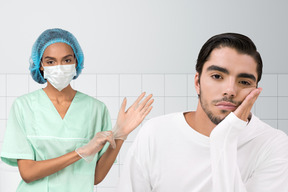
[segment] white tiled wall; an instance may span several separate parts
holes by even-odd
[[[143,123],[147,120],[153,117],[173,112],[196,109],[198,99],[194,87],[194,74],[81,74],[77,80],[72,82],[72,86],[77,90],[97,98],[106,104],[110,112],[113,124],[115,123],[120,105],[125,96],[128,100],[127,107],[134,101],[141,92],[146,91],[146,93],[153,93],[155,101],[153,105],[154,107],[152,111]],[[263,78],[259,85],[263,90],[252,111],[264,121],[269,124],[288,133],[288,90],[287,86],[288,78],[288,74],[263,74]],[[32,79],[29,74],[0,74],[0,150],[2,144],[8,115],[10,108],[15,98],[26,93],[30,92],[45,86],[36,84]],[[125,158],[126,153],[135,138],[141,126],[130,134],[123,146],[117,158],[117,162],[113,166],[105,179],[102,183],[95,187],[95,191],[100,192],[114,192]],[[20,179],[19,173],[16,168],[9,167],[0,161],[0,169],[1,173],[5,173],[5,177],[0,175],[0,191],[10,192],[14,191]],[[11,180],[15,185],[11,186]],[[9,185],[6,183],[9,179]]]

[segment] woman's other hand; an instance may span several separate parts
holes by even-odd
[[[155,100],[150,98],[152,98],[152,94],[148,95],[142,102],[140,102],[144,97],[146,93],[144,91],[137,99],[128,109],[129,110],[125,111],[127,100],[125,97],[122,103],[121,107],[119,111],[117,121],[115,126],[112,131],[115,139],[119,139],[126,140],[127,136],[137,127],[139,126],[139,125],[150,112],[152,110],[152,106],[151,106],[154,101]]]

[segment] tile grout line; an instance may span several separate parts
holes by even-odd
[[[279,108],[279,104],[278,99],[279,101],[278,97],[279,93],[279,85],[278,87],[279,79],[279,75],[277,75],[277,77],[276,82],[277,80],[276,85],[276,90],[277,88],[276,94],[277,92],[276,97],[277,109],[276,116],[277,114],[276,128],[279,129],[278,124],[279,117],[278,116],[279,112],[278,114]]]
[[[164,115],[166,115],[166,106],[165,108],[166,104],[166,86],[165,88],[166,82],[166,74],[165,73],[163,74],[164,78],[163,85],[164,83],[163,87],[164,85]]]
[[[97,87],[98,89],[97,82],[98,78],[97,80],[98,76],[99,75],[95,74],[96,75],[95,82],[95,87],[96,85],[95,90],[96,99],[98,95],[97,92],[98,94]]]
[[[173,73],[169,72],[171,73],[80,73],[84,75],[89,75],[93,74],[93,75],[97,74],[102,75],[119,75],[117,74],[128,75],[137,74],[158,75],[164,74],[171,75],[181,75],[190,74],[195,75],[196,73],[197,72],[186,73],[188,72],[178,73]],[[263,75],[287,75],[288,73],[263,73]],[[26,75],[31,73],[10,73],[8,74],[15,75]],[[8,73],[0,73],[0,75],[6,74]]]
[[[153,97],[158,98],[164,97],[169,98],[185,98],[188,96],[154,96],[153,94]],[[275,97],[280,98],[287,98],[288,96],[259,96],[259,98],[277,98]],[[114,96],[100,95],[96,96],[99,97],[114,98],[120,97],[122,96]],[[19,95],[9,95],[11,96],[7,96],[8,97],[19,97]],[[131,95],[129,96],[124,96],[127,97],[133,97],[137,98],[139,96]],[[196,96],[189,96],[187,97],[197,98],[197,94]],[[6,98],[6,96],[2,96],[0,96],[0,98],[2,97]],[[39,89],[41,89],[40,87]],[[91,94],[90,96],[92,96]]]
[[[120,81],[121,77],[120,79],[120,74],[118,74],[118,108],[119,108],[121,104],[120,99],[120,89],[121,83]],[[118,179],[120,179],[120,170],[121,172],[120,167],[121,155],[119,150],[118,157],[118,162],[119,160],[118,165]],[[123,141],[123,144],[121,148],[123,147],[124,143]],[[115,123],[117,121],[117,117],[116,119]]]
[[[141,94],[143,91],[143,74],[142,73],[140,74],[141,78]],[[147,93],[146,92],[146,94],[147,94]]]
[[[186,100],[186,111],[188,111],[189,107],[189,98],[188,100],[189,96],[189,92],[188,94],[189,90],[189,77],[187,72],[186,77],[186,84],[187,82],[186,89],[186,97],[187,95]]]
[[[7,100],[8,94],[8,84],[7,86],[8,82],[7,77],[8,79],[7,74],[6,72],[5,77],[5,98],[6,96],[5,101],[5,117],[7,121],[8,117],[8,113],[7,115],[8,109],[7,110],[8,105],[7,102],[9,101]]]

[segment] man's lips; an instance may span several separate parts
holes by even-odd
[[[216,106],[222,110],[228,110],[232,111],[236,110],[237,106],[234,104],[230,102],[222,101],[217,103],[216,102]]]

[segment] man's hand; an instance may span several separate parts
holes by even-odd
[[[234,113],[238,118],[242,120],[247,121],[248,118],[251,110],[253,106],[253,105],[260,94],[262,90],[262,88],[256,88],[248,94],[242,103],[234,112]]]

